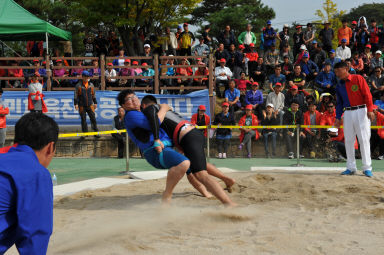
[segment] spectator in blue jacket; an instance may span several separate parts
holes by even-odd
[[[331,49],[329,52],[329,58],[326,59],[325,62],[329,62],[330,63],[332,68],[331,69],[333,72],[334,65],[342,61],[341,60],[341,59],[336,57],[335,50]]]
[[[305,53],[300,63],[301,69],[302,69],[302,73],[306,76],[306,80],[307,82],[311,81],[316,78],[317,75],[319,71],[318,66],[313,61],[309,59],[309,57],[308,53]]]
[[[236,86],[235,80],[231,80],[229,83],[229,90],[228,88],[225,92],[225,102],[228,102],[229,104],[229,110],[232,115],[233,115],[235,111],[236,111],[241,108],[240,99],[240,90],[234,87]]]
[[[269,19],[267,22],[267,26],[264,31],[263,29],[264,45],[264,50],[268,50],[271,46],[272,45],[274,45],[276,40],[276,33],[272,26],[271,27],[271,22]]]
[[[255,115],[259,118],[261,118],[261,116],[263,108],[263,94],[261,90],[259,90],[259,85],[257,82],[253,82],[252,85],[252,89],[247,91],[247,92],[245,96],[245,105],[252,105],[253,110]]]
[[[333,95],[337,92],[335,90],[337,82],[337,81],[335,73],[331,70],[331,64],[330,62],[326,62],[324,66],[324,67],[323,71],[319,73],[315,80],[315,86],[319,93],[320,94],[327,92]]]

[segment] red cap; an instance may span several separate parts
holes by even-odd
[[[145,62],[141,64],[143,65],[141,66],[147,66],[149,65]]]
[[[34,59],[33,62],[39,62],[39,60],[38,59]]]
[[[221,60],[220,58],[220,62],[226,63],[226,61],[223,57]]]
[[[296,28],[301,28],[302,26],[301,25],[297,25]]]
[[[36,71],[33,75],[33,76],[38,77],[40,77],[40,74],[37,72]]]
[[[254,107],[250,104],[251,105],[248,105],[244,108],[247,110],[252,110],[253,108]]]
[[[134,65],[138,65],[138,61],[133,61],[132,64]]]
[[[378,106],[377,105],[373,105],[372,108],[374,110],[378,109]]]
[[[239,49],[245,49],[245,46],[242,44],[240,44],[239,47]]]
[[[107,63],[107,66],[113,66],[113,64],[111,63]]]
[[[252,86],[259,86],[258,82],[254,82],[253,81]]]
[[[130,63],[132,61],[129,59],[125,59],[124,63]]]
[[[369,48],[371,48],[371,46],[372,45],[368,44],[364,47]]]
[[[352,21],[351,25],[352,24],[353,24],[357,25],[357,21]]]
[[[205,105],[200,105],[198,108],[198,110],[202,110],[206,111],[206,109]]]
[[[254,43],[250,43],[249,46],[251,47],[255,47]]]
[[[57,59],[56,62],[62,62],[62,60],[61,59]]]
[[[46,61],[43,61],[42,64],[45,65],[46,65]]]
[[[290,89],[293,90],[295,90],[299,88],[295,85],[292,85]]]
[[[228,106],[229,108],[229,103],[228,102],[224,102],[223,101],[222,106]]]
[[[282,84],[278,82],[274,85],[277,86],[282,86]]]
[[[184,23],[183,26],[188,26],[189,24],[188,23]]]

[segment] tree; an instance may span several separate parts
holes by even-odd
[[[364,4],[359,6],[355,8],[352,8],[349,13],[344,15],[343,18],[344,18],[349,21],[357,20],[362,16],[366,16],[368,23],[370,19],[375,18],[378,23],[382,21],[384,21],[384,4],[382,3],[372,3],[370,4]]]
[[[275,16],[274,10],[269,7],[264,5],[260,0],[230,0],[226,1],[214,0],[204,0],[201,5],[194,10],[192,14],[192,18],[190,22],[197,25],[201,25],[205,22],[208,22],[211,26],[211,34],[216,35],[223,31],[226,25],[230,25],[236,36],[243,31],[244,31],[248,23],[252,24],[254,32],[259,32],[263,26],[265,26],[267,20],[273,19]]]
[[[323,11],[319,9],[315,11],[315,15],[316,15],[322,20],[316,21],[314,22],[317,23],[323,23],[327,21],[331,23],[330,28],[334,29],[335,35],[332,44],[333,48],[339,47],[338,46],[337,31],[342,25],[341,18],[345,13],[346,12],[342,10],[338,11],[337,8],[337,4],[335,3],[331,0],[325,0],[323,4]]]
[[[189,15],[201,0],[116,0],[112,1],[98,0],[74,0],[75,6],[74,13],[80,23],[81,22],[87,27],[99,28],[104,27],[108,30],[113,30],[117,29],[122,39],[124,45],[128,50],[129,54],[134,54],[133,46],[133,39],[139,28],[143,28],[145,32],[155,31],[166,26],[178,24],[180,21],[185,20],[185,16]]]
[[[73,15],[73,10],[74,6],[73,1],[67,0],[58,0],[54,1],[48,0],[15,0],[17,3],[27,10],[41,19],[49,22],[53,25],[68,31],[72,32],[72,45],[74,53],[78,54],[83,51],[82,37],[83,24],[79,22],[76,22],[75,18]],[[55,42],[50,43],[54,47],[59,47],[61,43]]]

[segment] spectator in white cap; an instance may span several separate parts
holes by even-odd
[[[278,33],[276,37],[280,41],[280,45],[279,46],[281,52],[282,50],[285,45],[289,45],[289,41],[290,37],[289,32],[289,28],[288,24],[284,24],[283,29],[282,31]]]
[[[295,57],[296,57],[296,63],[295,61],[296,66],[298,63],[299,65],[302,59],[304,54],[307,53],[309,57],[309,53],[307,48],[303,43],[300,47],[300,51],[299,52]]]
[[[375,53],[374,57],[371,59],[370,64],[370,72],[371,74],[376,67],[380,67],[381,71],[383,71],[383,59],[381,58],[382,54],[383,53],[379,50],[378,49]]]
[[[340,60],[345,61],[347,59],[351,58],[351,51],[349,47],[345,45],[347,45],[347,41],[344,37],[341,41],[341,45],[336,49],[336,57],[342,59]]]
[[[142,56],[149,57],[151,57],[151,59],[141,59],[140,62],[141,64],[146,63],[151,66],[153,66],[153,61],[152,57],[153,55],[151,51],[151,45],[147,43],[148,44],[144,44],[144,53],[140,55]]]
[[[277,134],[276,129],[272,128],[266,128],[262,130],[263,141],[264,139],[265,154],[268,158],[272,155],[272,156],[276,156],[276,138]],[[274,109],[274,105],[272,103],[268,103],[266,106],[266,110],[262,117],[261,121],[261,125],[266,126],[270,126],[279,125],[279,121],[277,117],[276,113]],[[270,154],[269,151],[269,145],[268,141],[271,136],[272,142],[272,154]]]

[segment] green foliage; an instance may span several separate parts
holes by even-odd
[[[333,48],[336,49],[338,46],[337,32],[338,30],[342,25],[340,16],[341,18],[345,13],[345,11],[341,10],[337,10],[337,4],[335,3],[331,0],[325,0],[323,4],[323,10],[316,10],[315,15],[317,15],[320,19],[320,20],[314,22],[317,23],[323,23],[327,21],[331,23],[330,27],[334,30],[335,35],[333,40],[332,43]],[[316,31],[319,32],[320,28]]]
[[[200,7],[196,8],[193,12],[191,22],[193,24],[200,25],[204,22],[211,24],[211,31],[212,35],[217,35],[222,31],[223,31],[226,25],[230,25],[236,35],[245,30],[247,24],[250,23],[253,25],[253,31],[257,32],[261,31],[261,28],[265,26],[267,20],[273,19],[275,16],[275,12],[269,7],[265,5],[259,0],[204,0]]]
[[[352,8],[349,13],[344,15],[343,18],[344,18],[349,21],[358,20],[360,16],[364,16],[367,18],[367,22],[369,22],[372,18],[376,19],[377,23],[380,24],[383,20],[384,22],[384,3],[371,3],[369,4],[364,4],[359,6],[355,8]]]

